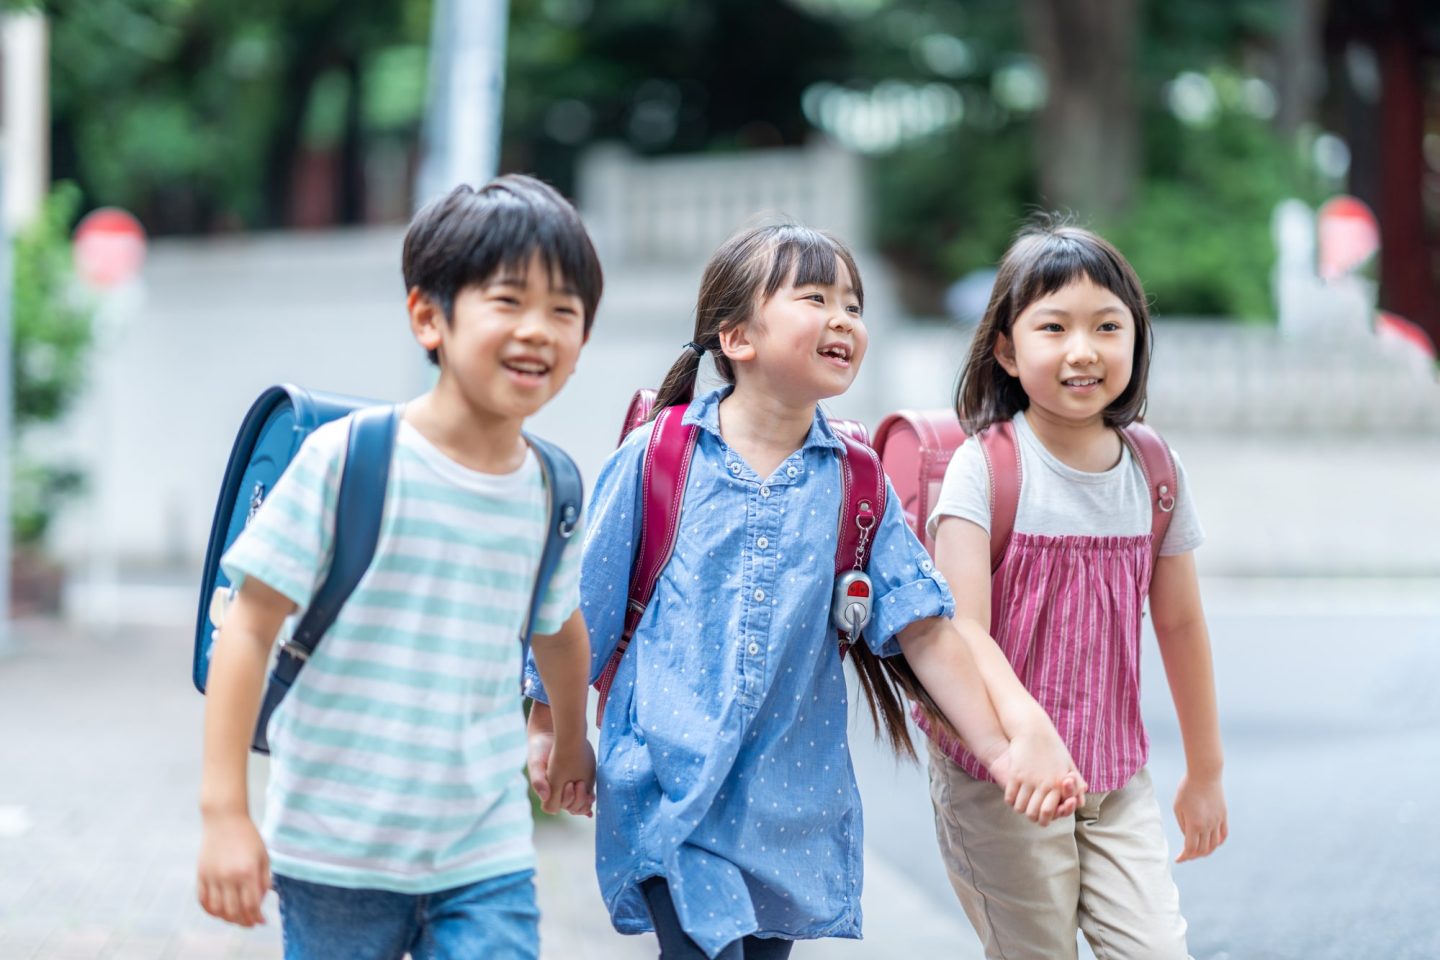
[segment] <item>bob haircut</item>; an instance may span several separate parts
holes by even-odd
[[[994,355],[999,336],[1011,337],[1014,321],[1034,302],[1076,281],[1087,280],[1112,292],[1132,314],[1136,331],[1131,379],[1123,392],[1102,413],[1106,424],[1119,428],[1142,418],[1145,408],[1152,341],[1151,324],[1146,298],[1135,271],[1115,247],[1095,233],[1052,214],[1039,216],[1023,228],[1001,260],[987,309],[976,332],[955,393],[955,410],[967,434],[973,435],[1028,408],[1030,402],[1019,381],[1004,370]]]
[[[532,176],[514,174],[498,177],[479,189],[462,184],[421,210],[409,225],[403,245],[402,268],[407,292],[416,288],[435,301],[452,323],[455,297],[468,286],[485,284],[502,271],[515,270],[523,272],[537,255],[557,288],[578,296],[583,303],[584,334],[589,334],[603,289],[603,272],[590,238],[575,208],[553,188]],[[436,351],[429,351],[430,362],[439,364]]]

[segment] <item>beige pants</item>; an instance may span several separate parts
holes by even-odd
[[[1066,960],[1077,957],[1076,929],[1082,929],[1098,960],[1186,960],[1186,924],[1180,913],[1178,891],[1171,876],[1168,850],[1149,774],[1143,768],[1121,790],[1089,794],[1078,813],[1041,828],[1013,811],[996,785],[971,778],[931,744],[930,777],[938,840],[950,880],[990,960]]]

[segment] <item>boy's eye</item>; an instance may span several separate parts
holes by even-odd
[[[517,297],[507,294],[497,294],[492,297],[493,301],[509,306],[518,306],[520,301]]]

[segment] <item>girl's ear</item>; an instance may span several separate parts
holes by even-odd
[[[1018,366],[1015,359],[1014,344],[1012,339],[1004,333],[997,332],[992,352],[996,360],[1005,372],[1014,377],[1018,377]]]
[[[443,310],[428,296],[417,287],[409,292],[406,304],[413,336],[420,345],[428,351],[438,349],[441,345],[443,338],[442,326],[447,322]]]
[[[728,327],[721,330],[718,335],[721,347],[722,354],[733,363],[743,362],[753,360],[756,354],[756,348],[749,335],[749,325],[746,321]]]

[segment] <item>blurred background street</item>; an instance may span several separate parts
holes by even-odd
[[[392,401],[422,393],[434,377],[406,328],[399,263],[404,225],[417,206],[459,181],[482,182],[498,171],[537,172],[577,203],[607,272],[598,321],[574,379],[533,424],[596,476],[634,388],[655,385],[690,337],[700,268],[715,245],[754,217],[792,217],[836,232],[857,250],[872,345],[855,387],[828,408],[872,425],[893,409],[946,407],[999,255],[1029,210],[1064,209],[1116,242],[1144,281],[1157,318],[1148,415],[1183,459],[1209,539],[1197,555],[1216,657],[1232,838],[1214,857],[1176,868],[1196,960],[1433,960],[1440,957],[1440,823],[1440,383],[1440,6],[1415,0],[638,0],[339,0],[241,6],[219,0],[53,0],[0,6],[0,570],[0,761],[0,960],[199,960],[279,957],[277,925],[244,933],[205,916],[193,899],[201,701],[188,682],[200,567],[227,453],[249,401],[274,382]],[[936,853],[924,770],[885,756],[860,716],[851,735],[867,819],[866,940],[801,944],[796,958],[980,957]],[[537,826],[545,956],[559,958],[654,957],[654,940],[615,935],[597,895],[589,823],[559,820]],[[1163,673],[1148,635],[1144,693],[1155,783],[1166,814],[1184,763]]]

